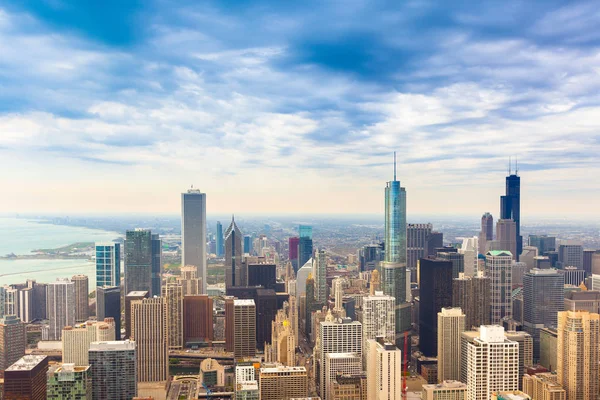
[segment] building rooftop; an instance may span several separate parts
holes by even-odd
[[[360,358],[360,355],[357,353],[328,353],[327,352],[326,357],[334,359],[357,358]]]
[[[83,372],[89,370],[90,366],[76,366],[75,364],[69,363],[61,364],[57,363],[50,366],[49,371],[49,373],[74,373]]]
[[[464,383],[459,381],[451,380],[447,380],[437,384],[431,384],[423,385],[423,389],[425,390],[430,389],[463,389],[463,387],[466,391],[467,385]]]
[[[305,367],[287,366],[279,365],[272,367],[260,368],[260,373],[269,373],[288,372],[306,372],[306,368]]]
[[[24,371],[32,369],[48,357],[44,355],[25,355],[20,359],[6,369],[6,371]]]
[[[146,291],[132,291],[127,294],[127,297],[131,296],[134,297],[141,297],[146,296],[148,292]]]
[[[512,257],[512,253],[510,251],[506,250],[491,250],[486,253],[486,255],[495,256],[508,256]]]
[[[109,351],[113,350],[114,351],[135,350],[136,346],[135,341],[126,340],[124,341],[115,341],[93,342],[90,345],[90,351]]]
[[[234,306],[255,306],[255,303],[253,299],[235,299],[234,302]]]

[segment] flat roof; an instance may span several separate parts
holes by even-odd
[[[6,369],[6,371],[17,371],[30,370],[32,369],[48,357],[44,355],[25,355],[20,359]]]
[[[251,305],[254,306],[255,304],[254,300],[252,299],[234,299],[234,306],[236,305],[243,306],[247,306]]]
[[[114,341],[92,342],[90,345],[90,350],[104,351],[117,350],[121,351],[124,350],[134,350],[136,346],[134,341],[127,340],[123,341]]]

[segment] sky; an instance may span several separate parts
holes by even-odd
[[[192,185],[207,193],[208,213],[382,213],[385,182],[393,178],[393,152],[397,150],[398,178],[407,191],[409,214],[480,216],[486,210],[497,216],[509,159],[517,159],[522,190],[522,220],[529,215],[600,215],[600,29],[600,10],[595,2],[559,1],[416,1],[350,0],[338,1],[160,0],[128,1],[4,0],[0,8],[0,212],[48,212],[69,213],[102,212],[179,213],[181,193]]]

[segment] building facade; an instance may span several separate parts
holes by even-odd
[[[62,330],[65,326],[73,326],[75,323],[75,288],[73,283],[68,279],[59,279],[57,281],[49,283],[47,289],[47,302],[49,321],[49,325],[48,336],[49,340],[61,340]]]
[[[500,324],[503,317],[512,317],[512,267],[513,257],[511,253],[507,251],[497,250],[486,252],[485,272],[490,278],[491,297],[490,295],[491,321],[492,324]]]
[[[63,363],[62,365],[58,364],[53,365],[48,369],[47,396],[47,400],[62,400],[66,399],[79,400],[92,400],[92,384],[91,373],[89,365],[81,366],[77,366],[73,364]]]
[[[96,243],[95,249],[96,253],[96,287],[107,286],[119,286],[121,278],[121,247],[120,243]]]
[[[438,333],[437,348],[438,370],[438,381],[442,382],[448,380],[452,380],[456,381],[460,380],[461,335],[465,330],[465,315],[460,308],[444,308],[437,314],[438,320]]]
[[[25,353],[27,343],[26,332],[26,325],[17,317],[13,315],[5,315],[0,321],[0,372],[3,371],[26,354]]]
[[[152,232],[148,230],[137,228],[138,229],[126,231],[125,248],[125,259],[124,263],[125,271],[125,292],[128,293],[132,291],[149,291],[151,296],[161,294],[159,293],[152,293],[152,266],[153,262],[152,251]]]
[[[207,241],[206,234],[206,194],[196,189],[191,189],[181,195],[182,225],[181,231],[182,235],[182,266],[196,266],[198,278],[202,279],[203,285],[202,293],[206,293],[206,268],[207,264],[206,245]]]
[[[159,382],[166,381],[168,377],[168,368],[169,364],[168,353],[168,338],[167,305],[165,299],[160,297],[156,297],[139,300],[135,300],[131,302],[131,336],[137,347],[136,352],[137,360],[138,382]]]
[[[89,355],[90,369],[92,377],[92,400],[129,400],[137,396],[137,391],[138,371],[137,366],[136,345],[134,341],[121,341],[93,342],[90,346]]]
[[[87,275],[74,275],[71,279],[74,285],[75,303],[75,322],[86,322],[89,318],[89,283]]]

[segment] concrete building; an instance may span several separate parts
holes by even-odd
[[[519,356],[519,344],[505,338],[504,329],[499,325],[481,326],[478,336],[473,337],[467,332],[463,333],[462,353],[461,368],[466,371],[467,399],[472,400],[488,400],[494,391],[518,390]]]
[[[25,352],[27,343],[26,332],[26,325],[17,317],[13,315],[7,315],[0,319],[0,373],[25,355]]]
[[[106,342],[95,342],[90,345],[89,355],[90,369],[92,377],[92,400],[129,400],[137,396],[137,387],[138,375],[136,351],[136,346],[135,342],[129,341],[110,341]]]
[[[64,363],[51,365],[48,371],[47,392],[47,400],[63,400],[67,399],[78,400],[92,400],[92,382],[91,373],[89,365],[81,366],[76,366],[75,364]]]
[[[442,308],[442,311],[437,314],[438,320],[438,338],[437,342],[438,378],[438,382],[449,381],[456,381],[460,379],[461,334],[465,331],[465,315],[460,308]]]
[[[103,322],[89,321],[79,327],[64,327],[62,334],[62,362],[68,364],[73,364],[77,366],[84,366],[89,365],[88,353],[92,342],[103,341],[115,341],[115,325],[113,319],[108,319]]]
[[[308,377],[306,367],[301,367],[274,366],[270,367],[260,368],[259,376],[260,400],[290,400],[296,398],[306,397],[308,392]]]
[[[578,269],[583,269],[583,247],[581,243],[576,241],[566,241],[560,244],[558,248],[558,260],[560,264],[562,269],[568,266],[575,267]]]
[[[367,364],[367,387],[368,392],[367,396],[368,400],[401,400],[402,396],[402,356],[401,352],[393,343],[385,342],[381,337],[376,340],[368,340],[369,352],[369,358]]]
[[[551,373],[540,373],[533,375],[524,374],[523,381],[523,392],[530,396],[532,400],[566,400],[566,392],[562,386],[557,382],[558,376]]]
[[[347,374],[357,374],[362,372],[362,357],[357,353],[328,353],[325,357],[325,368],[327,395],[326,400],[333,400],[333,396],[332,389],[338,373]]]
[[[183,297],[183,312],[184,334],[184,344],[190,343],[209,342],[214,341],[213,306],[213,300],[207,295],[188,295]]]
[[[449,381],[444,381],[438,384],[426,384],[422,386],[422,400],[466,400],[467,394],[467,385],[462,382],[454,380],[447,380]]]
[[[524,376],[526,368],[534,365],[533,360],[533,339],[531,335],[526,332],[522,331],[505,331],[505,338],[518,344],[519,352],[519,370],[518,374],[519,378],[519,389],[522,390],[522,377]]]
[[[221,387],[225,386],[225,368],[216,360],[209,358],[205,358],[200,364],[200,374],[202,383],[209,387]]]
[[[66,326],[73,326],[75,323],[75,291],[74,284],[68,279],[59,279],[54,282],[49,283],[47,287],[47,302],[49,321],[48,340],[61,340],[62,329]]]
[[[395,298],[385,295],[381,292],[375,292],[375,294],[363,298],[363,307],[362,320],[363,334],[364,364],[366,365],[368,350],[367,341],[371,339],[375,339],[379,336],[384,337],[387,342],[395,342]]]
[[[75,303],[75,322],[79,322],[79,323],[87,321],[89,318],[89,287],[88,276],[79,274],[81,275],[73,275],[71,279],[74,285]]]
[[[359,374],[337,374],[335,379],[332,384],[331,391],[332,400],[367,400],[367,377],[366,373],[361,373]]]
[[[599,374],[598,363],[599,359],[600,323],[600,315],[587,312],[580,312],[564,311],[558,313],[557,366],[558,383],[567,391],[567,400],[595,399],[599,391]]]
[[[166,312],[168,335],[168,346],[169,350],[173,350],[182,349],[184,345],[183,324],[183,288],[178,282],[167,282],[162,288],[162,296],[166,303]]]
[[[124,315],[125,321],[125,334],[124,339],[131,339],[131,323],[132,319],[131,306],[132,302],[138,300],[142,300],[149,297],[149,291],[133,291],[126,294],[125,299]]]
[[[478,269],[478,240],[479,242],[477,235],[469,238],[464,238],[462,245],[458,252],[463,255],[464,265],[464,275],[472,277],[472,276],[476,276]]]
[[[238,359],[256,356],[256,306],[254,300],[241,300],[235,299],[233,302],[233,338],[234,344],[233,348],[234,358]]]
[[[323,305],[327,304],[328,295],[327,276],[327,256],[324,250],[317,249],[315,252],[313,266],[313,273],[312,275],[315,281],[315,299],[318,305]]]
[[[512,301],[511,297],[512,291],[512,268],[513,254],[507,251],[495,250],[487,252],[485,265],[486,271],[486,275],[490,277],[491,293],[490,299],[491,313],[491,324],[500,324],[503,317],[512,317]]]
[[[578,269],[575,267],[568,266],[563,269],[557,271],[564,276],[564,284],[569,285],[578,286],[585,282],[586,275],[586,271],[582,269]]]
[[[564,311],[587,311],[591,313],[600,313],[600,291],[570,291],[565,293],[564,306]]]
[[[136,354],[137,358],[138,382],[160,382],[168,380],[168,368],[169,364],[168,353],[168,334],[166,302],[164,298],[158,297],[131,301],[131,314],[132,318],[131,331],[132,329],[131,337],[136,344],[137,350]]]
[[[182,226],[181,230],[182,234],[182,266],[194,266],[197,270],[197,277],[202,280],[202,294],[206,293],[206,272],[207,264],[206,245],[207,241],[206,234],[206,195],[199,190],[193,188],[181,195]]]
[[[499,219],[496,224],[496,238],[494,248],[489,250],[501,250],[510,252],[513,260],[518,261],[518,257],[517,232],[517,224],[512,219]]]
[[[4,377],[3,398],[7,400],[45,400],[47,393],[47,382],[48,358],[43,355],[26,355],[15,362],[4,371]]]
[[[185,266],[180,268],[180,275],[177,279],[177,283],[181,285],[183,292],[183,296],[194,295],[198,295],[202,294],[202,279],[197,277],[197,268],[193,266]]]
[[[491,292],[491,278],[484,276],[483,272],[478,272],[475,276],[471,277],[463,276],[453,280],[452,287],[452,307],[460,308],[465,315],[465,329],[469,330],[482,325],[490,325],[490,316],[491,306],[490,302]]]

